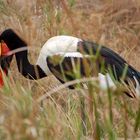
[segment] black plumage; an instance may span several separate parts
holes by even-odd
[[[128,80],[132,80],[132,81],[136,87],[136,82],[134,78],[134,76],[139,83],[140,83],[140,73],[136,70],[130,65],[121,57],[116,53],[110,49],[104,46],[101,46],[95,43],[87,41],[82,41],[78,43],[78,52],[79,52],[86,56],[86,55],[93,56],[93,58],[83,56],[83,58],[75,57],[62,57],[58,64],[53,62],[55,56],[51,56],[47,58],[47,63],[51,72],[63,83],[67,81],[73,80],[77,78],[75,73],[74,72],[74,68],[72,64],[73,61],[76,67],[77,64],[79,67],[80,78],[90,76],[97,76],[98,72],[103,73],[103,74],[108,73],[113,74],[113,78],[118,81],[120,81],[124,73],[124,69],[126,69],[126,73],[124,79],[124,80],[128,85]],[[88,75],[87,74],[87,68],[89,72],[90,71]],[[102,69],[102,65],[103,67],[105,69]],[[86,62],[86,67],[85,64],[85,60]],[[88,65],[88,69],[87,67]]]

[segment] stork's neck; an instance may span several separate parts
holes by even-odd
[[[15,54],[18,68],[19,72],[24,76],[31,79],[36,79],[45,77],[46,75],[38,65],[34,65],[30,64],[29,59],[28,61],[27,53],[28,55],[27,49],[23,51],[20,51]],[[6,43],[10,50],[20,49],[21,48],[25,48],[23,47],[27,48],[27,43],[20,38],[12,29],[8,29],[4,31],[0,36],[0,40],[5,42]]]

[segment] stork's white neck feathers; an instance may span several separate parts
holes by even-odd
[[[37,61],[37,66],[38,64],[47,75],[51,74],[51,73],[48,67],[47,68],[46,59],[49,55],[50,56],[61,53],[74,52],[78,51],[77,50],[77,46],[79,41],[81,41],[81,39],[74,37],[70,36],[60,35],[61,36],[56,36],[51,38],[45,43],[40,52],[40,54]]]

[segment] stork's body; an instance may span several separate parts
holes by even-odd
[[[59,55],[57,56],[61,56],[69,62],[66,62],[64,59],[64,63],[62,62],[65,65],[67,63],[67,65],[71,65],[71,58],[75,58],[75,60],[80,58],[81,60],[84,56],[85,55],[81,53],[79,49],[79,45],[83,40],[79,38],[73,37],[72,36],[60,35],[61,36],[56,36],[51,38],[45,43],[41,49],[38,59],[36,64],[40,66],[46,74],[47,75],[53,74],[54,75],[62,82],[67,82],[63,79],[61,71],[58,65],[57,69],[55,66],[55,71],[56,71],[61,75],[56,74],[53,70],[54,70],[54,67],[47,58],[49,57],[53,57]],[[102,89],[107,89],[108,84],[107,86],[106,80],[108,81],[109,87],[115,88],[116,87],[113,81],[110,77],[109,74],[105,75],[104,75],[100,73],[98,75],[99,82]],[[71,77],[70,77],[66,80],[75,80]],[[72,71],[72,66],[70,70]],[[85,75],[82,76],[85,77]],[[89,55],[88,53],[87,55]],[[82,69],[81,71],[83,71]]]
[[[74,37],[70,36],[66,36],[62,35],[63,36],[56,36],[51,38],[45,43],[40,52],[40,54],[37,63],[44,71],[47,75],[51,74],[51,73],[57,77],[61,82],[65,82],[70,80],[74,80],[76,78],[66,74],[67,80],[62,76],[62,72],[61,68],[62,65],[65,72],[66,71],[72,71],[73,68],[72,63],[72,58],[75,62],[76,61],[80,59],[81,66],[80,71],[82,77],[86,77],[86,68],[83,68],[83,59],[86,56],[96,55],[96,54],[99,50],[99,57],[102,59],[98,60],[97,58],[97,65],[95,69],[98,69],[99,74],[96,74],[98,77],[101,89],[106,89],[109,87],[108,86],[112,88],[116,88],[116,86],[111,77],[109,73],[109,68],[113,69],[112,70],[112,73],[115,79],[116,80],[120,80],[120,79],[123,74],[125,67],[128,66],[126,74],[125,81],[128,82],[127,79],[131,80],[135,83],[137,96],[138,95],[140,95],[140,73],[137,71],[131,66],[121,57],[116,53],[110,49],[92,42],[85,41],[79,38]],[[52,58],[56,55],[59,55],[63,57],[63,61],[61,62],[61,66],[60,65],[55,65],[51,63],[50,58]],[[101,64],[104,60],[105,70],[102,74],[101,70]],[[91,73],[91,77],[96,75],[93,73]],[[66,69],[65,65],[69,65],[69,69],[68,66]],[[39,64],[44,64],[42,65]]]
[[[80,71],[81,77],[85,77],[87,76],[86,72],[86,68],[84,66],[84,58],[89,57],[98,53],[100,54],[98,59],[97,60],[97,67],[92,66],[92,62],[90,61],[89,65],[91,66],[93,73],[92,72],[90,76],[94,76],[94,75],[98,76],[99,82],[100,82],[100,86],[104,88],[104,89],[108,87],[106,81],[107,79],[110,87],[115,87],[115,85],[109,73],[109,69],[113,70],[113,75],[116,80],[120,80],[121,77],[123,73],[125,66],[128,65],[128,68],[126,73],[125,80],[126,84],[127,82],[127,78],[130,78],[133,82],[134,80],[134,86],[135,84],[137,94],[139,94],[140,75],[138,71],[137,71],[131,66],[127,64],[127,62],[117,54],[113,51],[106,47],[98,45],[98,44],[91,42],[85,41],[81,39],[74,37],[70,36],[66,36],[62,35],[64,36],[58,36],[50,38],[44,45],[41,50],[37,61],[36,65],[33,65],[29,62],[27,54],[28,49],[21,52],[18,52],[15,54],[18,68],[20,73],[27,78],[32,79],[39,79],[47,76],[51,74],[52,74],[63,83],[69,80],[74,80],[75,77],[72,76],[67,73],[69,71],[73,71],[73,61],[80,64]],[[3,32],[0,37],[0,40],[2,40],[6,43],[10,50],[12,50],[20,48],[27,48],[27,43],[20,38],[13,30],[9,29]],[[55,64],[51,61],[54,56],[60,56],[63,58],[61,62],[62,63]],[[105,70],[103,71],[101,70],[102,62],[104,62]],[[64,77],[61,67],[62,66],[64,71],[66,71],[66,77]],[[96,67],[98,71],[98,73],[94,74],[94,71],[96,71]]]

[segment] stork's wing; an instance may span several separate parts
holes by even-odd
[[[73,55],[71,56],[73,57],[67,56],[68,57],[62,56],[61,56],[59,60],[56,56],[51,56],[47,58],[47,64],[50,70],[58,80],[65,84],[66,81],[70,81],[79,78],[93,76],[97,76],[99,72],[105,74],[103,73],[108,73],[110,69],[111,69],[113,76],[115,80],[120,80],[120,79],[124,72],[125,67],[127,66],[126,77],[125,75],[124,79],[127,84],[129,80],[133,80],[132,81],[136,87],[136,81],[135,83],[134,76],[139,82],[140,76],[139,72],[134,69],[131,65],[128,65],[126,61],[116,53],[110,49],[106,47],[103,46],[99,47],[100,46],[95,43],[89,42],[84,41],[79,43],[78,50],[82,55],[82,57],[77,57]],[[98,55],[96,54],[99,54],[98,57],[94,57]],[[85,57],[85,56],[89,56],[90,57]],[[104,69],[101,68],[103,67]]]
[[[113,71],[113,72],[117,79],[122,76],[123,73],[126,66],[127,65],[128,65],[126,76],[127,77],[132,78],[132,80],[134,75],[139,78],[139,74],[131,65],[127,64],[127,63],[124,59],[115,52],[112,50],[104,46],[99,45],[93,42],[84,41],[80,41],[78,47],[78,51],[86,54],[91,54],[96,55],[98,53],[100,58],[101,57],[102,57],[105,63],[106,68],[107,67],[110,66]],[[114,69],[115,67],[115,71]]]
[[[66,55],[64,55],[68,57],[61,57],[60,60],[56,58],[56,56],[51,56],[47,58],[47,63],[50,70],[59,80],[65,82],[70,80],[77,79],[77,76],[82,77],[93,76],[97,76],[99,71],[100,72],[104,74],[107,73],[111,70],[112,73],[111,73],[114,78],[114,79],[119,80],[123,74],[126,67],[127,65],[126,77],[126,81],[127,83],[127,78],[134,80],[134,76],[138,79],[139,79],[139,75],[138,73],[132,66],[128,65],[126,61],[120,56],[116,53],[110,49],[106,47],[102,46],[101,47],[97,44],[92,42],[83,41],[81,42],[80,42],[78,46],[78,51],[83,55],[79,57],[74,56],[72,52],[72,57]],[[97,58],[95,57],[97,53],[99,54]],[[84,57],[88,55],[89,57]],[[77,68],[75,72],[75,67]],[[57,64],[56,62],[57,59]]]
[[[71,55],[74,57],[68,56],[66,57],[57,55],[55,56],[51,56],[47,58],[47,64],[50,70],[56,78],[60,80],[62,82],[70,81],[76,79],[85,77],[98,76],[98,74],[99,72],[104,73],[108,73],[110,68],[114,70],[112,70],[113,75],[118,81],[120,77],[121,77],[125,66],[123,66],[124,64],[123,65],[117,61],[108,57],[101,56],[100,58],[96,59],[95,58],[93,55],[83,55],[79,57],[78,57]],[[116,72],[118,77],[115,77],[116,76]]]
[[[95,43],[93,42],[85,41],[81,41],[80,43],[79,41],[78,47],[78,51],[82,52],[81,51],[83,52],[81,53],[92,54],[96,55],[96,54],[98,51],[100,55],[106,58],[106,57],[114,60],[115,61],[119,62],[120,63],[126,63],[126,61],[120,56],[115,52],[109,48],[106,47]]]

